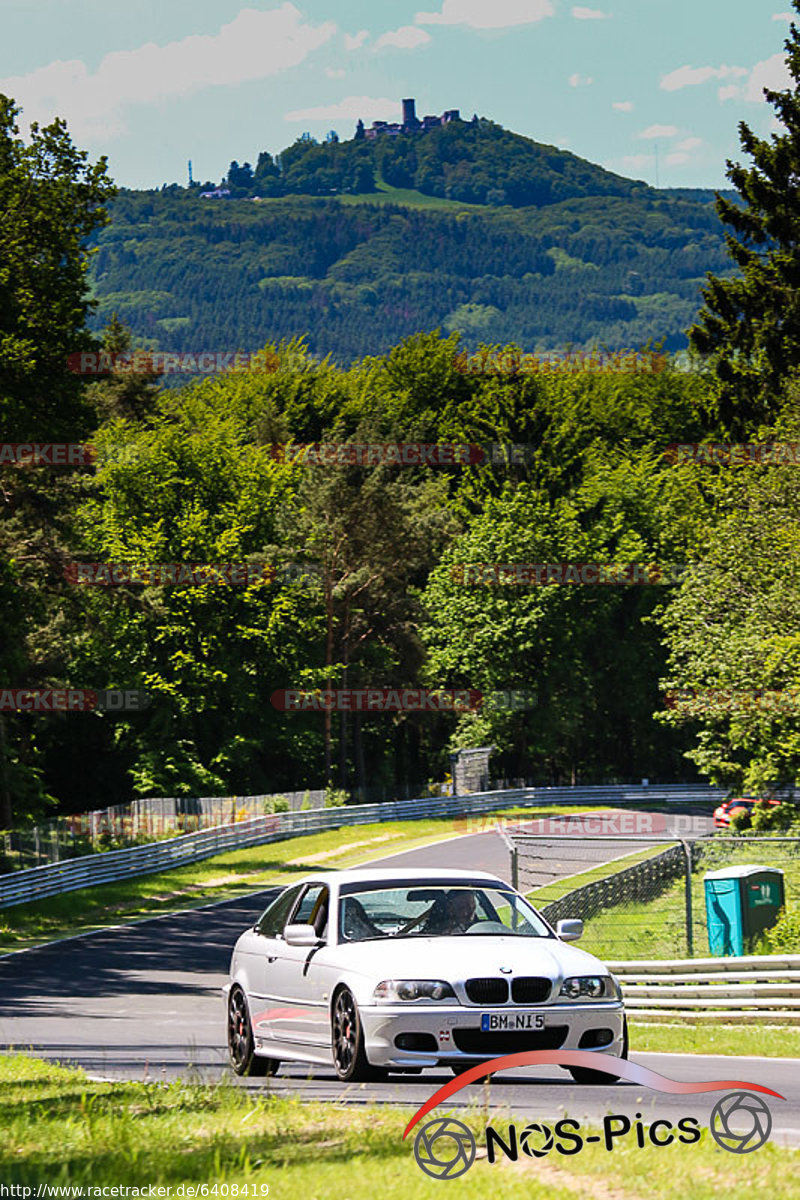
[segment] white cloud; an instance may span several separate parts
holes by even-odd
[[[402,114],[397,99],[377,98],[365,96],[349,96],[334,104],[290,111],[283,115],[286,120],[294,122],[321,120],[355,120],[368,114],[370,120],[398,120]]]
[[[753,68],[745,86],[744,99],[751,102],[762,102],[764,98],[762,89],[766,87],[777,91],[790,89],[794,86],[786,64],[784,53],[777,53],[769,58],[756,64]]]
[[[441,12],[418,12],[415,18],[416,24],[464,25],[477,29],[497,29],[536,23],[555,14],[552,0],[443,0]]]
[[[667,165],[682,165],[687,163],[691,160],[689,154],[677,151],[668,154],[665,161]]]
[[[690,136],[677,143],[675,147],[675,152],[690,152],[698,148],[703,144],[703,140],[701,138],[694,136]]]
[[[191,95],[210,86],[232,86],[274,75],[298,65],[336,33],[333,21],[315,27],[304,23],[300,11],[289,2],[267,12],[244,8],[215,35],[194,35],[160,46],[151,42],[129,51],[115,51],[105,56],[93,74],[82,60],[55,61],[28,74],[0,80],[0,91],[13,96],[24,109],[25,121],[47,122],[57,115],[67,118],[73,138],[79,142],[106,139],[126,132],[125,108],[153,104],[175,97]]]
[[[346,75],[346,71],[342,68],[337,68],[327,67],[325,70],[325,75],[331,79],[337,79],[342,78]]]
[[[795,18],[795,14],[791,12],[781,12],[773,14],[772,19],[774,21],[784,21],[790,24]]]
[[[412,49],[431,41],[431,36],[426,31],[414,26],[404,26],[394,31],[385,33],[379,37],[376,43],[376,48],[387,46],[404,49]]]
[[[629,112],[633,111],[634,107],[633,103],[629,101],[617,102],[612,103],[612,109],[622,112]]]
[[[723,102],[738,97],[750,103],[763,103],[763,87],[777,91],[791,89],[794,85],[787,67],[784,53],[779,52],[749,68],[724,65],[717,67],[706,66],[697,68],[684,66],[663,77],[659,86],[664,90],[674,91],[690,86],[700,85],[709,81],[730,79],[741,80],[742,84],[728,83],[717,88],[718,99]]]
[[[568,82],[571,87],[575,88],[592,85],[593,80],[591,77],[583,76],[578,73],[574,73],[569,77]]]
[[[662,78],[660,85],[661,89],[671,91],[679,90],[687,86],[695,86],[706,82],[711,79],[742,78],[748,74],[748,68],[724,65],[718,68],[709,66],[696,68],[687,65],[673,71]]]
[[[368,30],[360,30],[356,35],[344,35],[344,43],[346,51],[353,51],[358,49],[366,42],[370,35]]]
[[[665,125],[653,124],[636,136],[640,139],[645,139],[668,138],[673,137],[678,133],[678,129],[673,125]]]
[[[580,20],[586,20],[607,19],[612,15],[601,11],[580,6],[574,6],[571,11],[574,18]]]

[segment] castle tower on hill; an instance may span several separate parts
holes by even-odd
[[[419,134],[455,121],[460,121],[460,111],[456,109],[447,110],[440,116],[426,116],[421,120],[416,116],[415,98],[404,98],[402,102],[403,121],[392,123],[380,120],[374,121],[370,129],[365,130],[360,119],[355,136],[359,140],[364,137],[373,141],[380,135],[395,137],[405,134]]]
[[[402,99],[403,120],[402,125],[407,128],[415,127],[418,123],[415,110],[415,98]]]

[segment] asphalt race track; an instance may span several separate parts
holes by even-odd
[[[111,929],[0,958],[0,1045],[85,1067],[90,1073],[110,1079],[234,1078],[226,1066],[224,1013],[220,990],[226,976],[231,948],[240,932],[255,920],[275,893],[274,889],[242,899]],[[566,1115],[599,1122],[606,1113],[642,1115],[646,1123],[659,1117],[675,1122],[682,1116],[694,1116],[705,1122],[721,1091],[680,1098],[626,1083],[597,1088],[577,1085],[564,1070],[550,1068],[509,1073],[466,1088],[449,1102],[450,1108],[484,1099],[488,1086],[492,1107],[553,1121]],[[735,1078],[772,1087],[786,1097],[786,1101],[768,1098],[774,1121],[773,1142],[800,1145],[800,1060],[744,1059],[635,1054],[635,1038],[631,1058],[655,1070],[686,1082]],[[240,1086],[297,1094],[308,1099],[393,1103],[416,1109],[453,1075],[440,1069],[369,1085],[342,1085],[331,1069],[284,1067],[273,1080],[239,1080]],[[508,877],[508,855],[497,834],[481,834],[447,842],[446,866],[490,870]],[[444,866],[441,844],[381,859],[379,865]]]

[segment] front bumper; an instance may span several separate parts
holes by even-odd
[[[421,1004],[360,1006],[359,1010],[364,1034],[366,1055],[371,1065],[389,1067],[434,1067],[440,1064],[472,1062],[487,1060],[505,1054],[538,1049],[589,1049],[621,1056],[623,1048],[624,1006],[617,1000],[570,1004],[555,1004],[536,1006],[471,1007],[456,1005]],[[482,1016],[487,1013],[499,1013],[512,1017],[518,1014],[542,1014],[545,1028],[540,1031],[507,1031],[500,1033],[484,1032],[481,1027]],[[595,1045],[600,1030],[612,1036]]]

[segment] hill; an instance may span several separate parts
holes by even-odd
[[[406,335],[435,327],[461,331],[468,349],[479,344],[517,342],[529,351],[605,345],[611,349],[661,341],[669,351],[685,347],[684,331],[696,315],[706,271],[725,275],[730,267],[711,193],[700,191],[662,192],[484,121],[456,122],[422,134],[318,145],[301,139],[281,154],[280,167],[263,152],[255,171],[232,164],[228,175],[231,197],[205,200],[197,187],[121,193],[112,208],[112,225],[96,235],[92,279],[98,309],[93,323],[102,326],[115,311],[150,348],[174,351],[225,348],[255,349],[268,342],[305,334],[311,351],[343,363],[390,348]]]
[[[272,197],[303,194],[321,196],[375,191],[381,181],[393,187],[416,190],[428,196],[474,204],[517,207],[542,206],[588,196],[630,196],[649,190],[646,184],[622,177],[567,152],[512,132],[488,120],[475,118],[472,122],[457,121],[423,132],[318,144],[304,136],[281,153],[276,163],[267,152],[260,153],[255,171],[232,162],[225,182],[235,197],[261,196]]]

